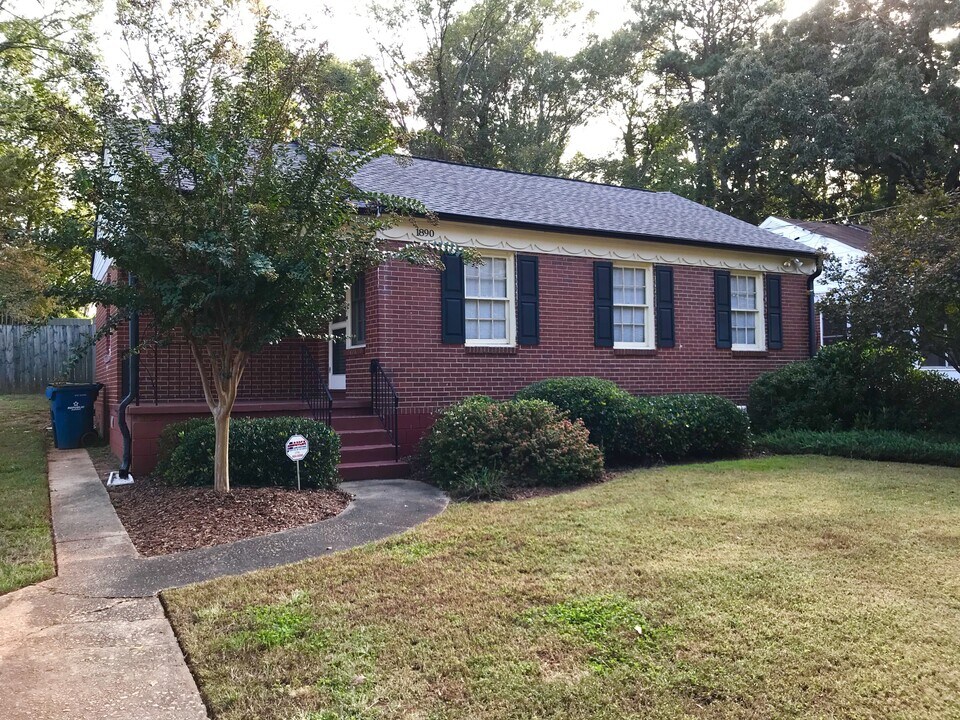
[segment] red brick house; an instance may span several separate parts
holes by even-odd
[[[343,442],[342,474],[346,477],[396,476],[407,469],[401,458],[410,454],[437,411],[467,395],[481,393],[504,399],[529,382],[552,376],[591,375],[612,379],[633,393],[710,392],[742,402],[753,379],[763,372],[809,355],[816,342],[810,286],[820,267],[812,249],[675,195],[421,159],[400,162],[385,156],[364,167],[355,180],[361,189],[416,198],[437,215],[438,223],[408,223],[382,233],[399,244],[425,238],[476,248],[484,258],[482,266],[466,266],[455,256],[447,256],[444,272],[391,261],[369,272],[352,288],[344,316],[330,326],[334,342],[287,340],[250,359],[234,414],[249,415],[328,413]],[[159,430],[170,421],[207,413],[194,364],[186,347],[175,342],[140,353],[139,398],[126,412],[133,442],[133,468],[142,474],[153,467]],[[96,376],[105,386],[99,405],[100,426],[118,455],[117,409],[127,381],[120,358],[129,341],[124,330],[97,344]],[[115,272],[107,259],[94,258],[94,275],[103,279]],[[378,415],[371,407],[371,381],[376,381]],[[141,329],[141,339],[151,338],[148,320]]]

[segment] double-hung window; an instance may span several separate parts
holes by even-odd
[[[650,303],[652,292],[651,274],[648,268],[632,266],[614,266],[612,270],[614,347],[635,348],[653,348],[653,329],[651,320]]]
[[[514,309],[513,270],[513,257],[504,255],[483,255],[479,265],[464,264],[464,297],[465,337],[467,345],[512,345],[514,341],[513,328]]]
[[[732,350],[760,350],[765,348],[765,338],[762,313],[763,299],[759,275],[731,274],[730,282]]]

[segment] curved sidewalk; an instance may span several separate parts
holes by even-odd
[[[341,515],[311,525],[223,545],[150,558],[137,555],[85,450],[52,452],[49,464],[52,516],[57,557],[58,577],[0,598],[0,692],[5,720],[113,719],[148,720],[200,720],[208,715],[156,594],[164,589],[313,558],[365,544],[406,530],[443,511],[448,497],[433,487],[410,480],[380,480],[343,483],[341,487],[355,498]]]

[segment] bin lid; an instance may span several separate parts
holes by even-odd
[[[48,399],[53,399],[59,390],[70,390],[84,392],[84,391],[98,394],[103,387],[103,383],[72,383],[67,382],[63,383],[53,383],[47,386],[45,394]]]

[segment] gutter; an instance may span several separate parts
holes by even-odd
[[[815,292],[814,287],[815,281],[822,273],[824,269],[822,257],[818,254],[816,261],[816,270],[812,275],[808,276],[807,282],[808,296],[808,353],[811,358],[816,354],[818,347],[816,328]]]
[[[129,347],[128,366],[128,392],[119,405],[118,416],[118,422],[123,441],[122,460],[119,471],[119,477],[124,481],[129,478],[132,459],[132,438],[130,429],[127,423],[126,410],[131,403],[138,399],[139,391],[139,313],[134,311],[128,322]],[[132,274],[128,274],[128,283],[131,287],[136,285],[136,277]]]

